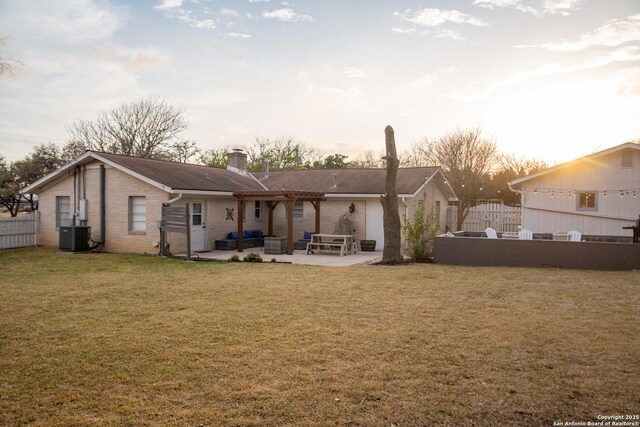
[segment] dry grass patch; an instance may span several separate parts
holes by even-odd
[[[149,256],[100,254],[69,254],[47,249],[0,251],[1,288],[0,317],[0,425],[392,425],[550,425],[555,420],[594,420],[598,414],[637,413],[640,405],[640,276],[638,272],[603,272],[547,269],[479,268],[426,265],[394,267],[372,266],[333,268],[273,264],[219,263],[191,263]]]

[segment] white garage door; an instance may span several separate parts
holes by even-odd
[[[366,240],[376,240],[376,250],[382,250],[384,245],[383,211],[382,205],[379,200],[374,200],[370,201],[366,201],[366,215],[365,219],[366,223]]]

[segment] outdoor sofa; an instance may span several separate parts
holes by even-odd
[[[264,238],[262,230],[243,230],[243,242],[244,248],[259,247],[264,246]],[[215,250],[237,250],[238,233],[234,231],[227,234],[227,238],[218,240],[215,241]]]

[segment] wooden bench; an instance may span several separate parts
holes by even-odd
[[[328,251],[332,253],[336,250],[340,250],[340,256],[345,256],[356,252],[355,242],[353,236],[349,235],[314,234],[310,243],[307,243],[307,254],[320,253],[323,251]]]

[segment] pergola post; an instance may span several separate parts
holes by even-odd
[[[283,202],[285,206],[287,217],[287,254],[292,255],[294,250],[293,239],[293,211],[296,201],[306,201],[311,202],[316,210],[316,219],[315,223],[316,233],[320,232],[320,202],[325,200],[324,193],[316,192],[282,190],[280,191],[239,191],[233,193],[233,197],[237,199],[238,203],[238,227],[237,251],[242,252],[244,248],[243,235],[243,213],[247,201],[266,201],[269,208],[268,231],[268,235],[273,236],[273,215],[275,208],[279,202]]]
[[[319,200],[315,202],[311,202],[315,209],[315,233],[318,234],[320,233],[320,200]]]
[[[275,208],[279,202],[277,200],[275,203],[271,201],[267,201],[267,205],[269,209],[268,226],[268,230],[267,235],[272,236],[273,236],[273,216]]]
[[[238,210],[237,219],[238,223],[237,230],[238,234],[237,243],[237,252],[243,252],[244,248],[243,235],[243,213],[244,207],[246,202],[239,199],[238,202]]]
[[[287,254],[292,255],[293,253],[293,208],[295,203],[295,199],[286,201],[287,217]]]

